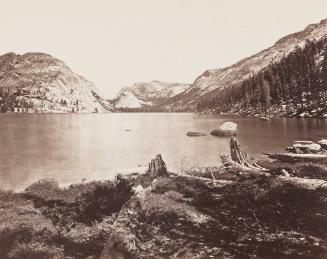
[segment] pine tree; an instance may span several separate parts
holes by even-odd
[[[267,110],[270,106],[271,102],[270,89],[270,87],[267,81],[265,80],[263,80],[262,85],[261,97],[261,101],[264,107],[266,112],[267,112]]]
[[[322,101],[325,102],[326,100],[327,82],[327,46],[325,46],[325,47],[322,54],[322,58],[323,58],[320,63],[320,69],[321,89],[320,96],[322,97]]]

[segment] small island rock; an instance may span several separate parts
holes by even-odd
[[[196,132],[187,132],[186,135],[190,137],[195,137],[204,136],[208,135],[206,133]]]

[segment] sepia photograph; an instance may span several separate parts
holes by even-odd
[[[327,259],[327,0],[56,0],[0,0],[0,259],[211,259]]]

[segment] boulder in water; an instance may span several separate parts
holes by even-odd
[[[211,135],[218,136],[232,136],[237,134],[237,129],[238,127],[236,123],[232,122],[226,122],[219,127],[219,128],[214,130],[210,132]]]

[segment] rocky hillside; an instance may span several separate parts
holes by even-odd
[[[110,106],[108,102],[104,100],[94,84],[71,71],[69,67],[63,62],[47,54],[41,53],[27,53],[23,55],[19,55],[14,53],[8,53],[0,57],[0,102],[2,112],[98,112],[110,111]]]
[[[252,105],[246,108],[260,108],[289,101],[296,89],[296,102],[301,104],[302,94],[306,95],[308,91],[312,93],[318,89],[322,89],[320,96],[323,95],[322,85],[327,85],[322,82],[326,69],[324,58],[326,46],[327,26],[327,20],[323,20],[318,24],[309,25],[305,30],[289,35],[277,41],[273,46],[262,51],[250,57],[246,58],[231,66],[225,68],[208,70],[201,74],[188,89],[179,95],[174,99],[173,106],[182,109],[188,109],[204,111],[208,110],[213,111],[227,111],[233,109],[238,110],[241,108],[234,106],[241,103],[250,104]],[[306,81],[302,78],[308,75]],[[310,76],[312,82],[308,82]],[[293,92],[287,89],[293,89]],[[320,74],[316,74],[319,70]]]
[[[284,109],[289,109],[289,112],[296,114],[311,108],[311,104],[315,102],[321,103],[321,107],[314,107],[319,111],[326,107],[327,73],[327,59],[325,58],[327,54],[327,20],[323,20],[318,24],[309,25],[305,30],[287,36],[277,41],[275,45],[235,64],[224,69],[208,70],[196,79],[192,86],[193,92],[183,100],[183,105],[194,105],[200,110],[209,110],[219,112],[223,112],[240,110],[258,112],[270,112],[273,105],[277,109],[277,113]]]
[[[268,115],[286,115],[315,117],[327,116],[327,39],[327,19],[319,23],[307,26],[304,30],[287,36],[277,41],[273,46],[240,61],[235,64],[225,68],[207,70],[194,80],[193,85],[181,84],[169,84],[157,81],[153,81],[149,83],[136,83],[131,87],[123,88],[122,91],[132,92],[139,100],[148,102],[149,107],[161,108],[165,110],[206,111],[221,113],[226,112],[251,115],[261,113]]]
[[[189,88],[191,84],[179,83],[171,83],[154,80],[150,82],[142,82],[136,83],[131,87],[126,87],[121,90],[131,92],[138,98],[144,101],[149,101],[155,104],[158,104],[183,92]]]
[[[190,88],[191,84],[179,83],[171,83],[154,80],[150,82],[140,82],[136,83],[132,86],[122,88],[116,99],[112,100],[111,103],[117,108],[122,108],[139,109],[141,108],[145,110],[150,109],[150,110],[157,109],[162,109],[169,108],[171,103],[175,103],[174,99],[178,96],[183,93]],[[128,106],[121,107],[120,102],[121,99],[125,100],[127,96],[128,97],[130,105]]]

